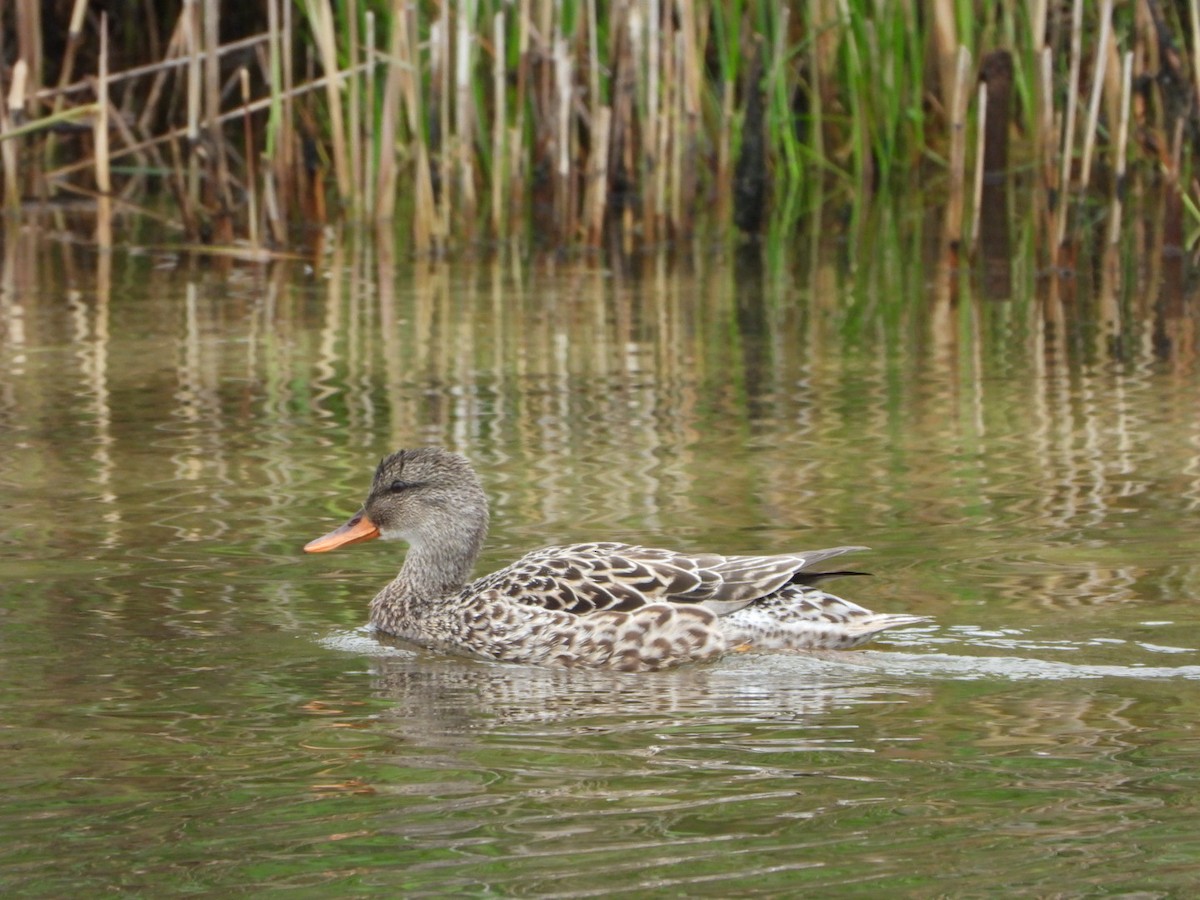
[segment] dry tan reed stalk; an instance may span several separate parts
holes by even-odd
[[[309,16],[313,24],[313,34],[326,76],[325,82],[332,140],[334,169],[340,202],[345,205],[352,204],[352,184],[340,87],[342,74],[338,69],[336,39],[330,0],[307,0]]]
[[[430,37],[431,59],[431,85],[436,85],[435,107],[438,118],[437,141],[431,148],[436,154],[439,190],[436,196],[436,233],[440,236],[447,234],[450,220],[450,200],[453,172],[451,155],[447,150],[447,144],[451,137],[451,83],[450,0],[441,3],[438,21],[434,24]]]
[[[493,101],[491,211],[493,233],[499,239],[503,238],[507,225],[507,213],[505,199],[507,195],[507,161],[505,143],[507,124],[506,93],[506,52],[504,12],[496,12],[493,18]]]
[[[589,169],[587,189],[585,195],[585,214],[586,242],[597,247],[602,241],[608,195],[608,169],[610,129],[612,111],[610,107],[604,105],[596,112],[593,122],[593,152],[589,158]]]
[[[9,115],[15,117],[22,116],[26,110],[28,94],[29,66],[24,59],[18,59],[13,67],[9,89],[6,99],[6,103]]]
[[[662,125],[657,130],[657,145],[652,149],[656,164],[654,174],[654,228],[652,240],[661,240],[667,233],[666,227],[669,222],[669,185],[671,148],[674,137],[673,129],[675,124],[671,115],[674,110],[677,81],[675,77],[674,28],[674,18],[668,14],[657,24],[654,39],[659,45],[659,115]]]
[[[573,68],[566,38],[559,34],[553,44],[554,81],[556,90],[555,119],[555,187],[554,191],[555,223],[560,238],[574,233],[571,168],[572,152],[571,131],[573,88]]]
[[[270,167],[263,167],[263,213],[275,241],[282,246],[286,239],[286,223],[281,214],[274,174]],[[282,234],[283,240],[278,236]]]
[[[1054,236],[1054,248],[1060,247],[1065,239],[1070,207],[1071,179],[1071,168],[1074,157],[1074,139],[1082,54],[1082,24],[1083,0],[1073,0],[1069,68],[1066,109],[1064,115],[1059,199]]]
[[[692,232],[691,216],[695,208],[699,177],[697,162],[704,73],[702,56],[700,50],[702,45],[701,24],[692,4],[685,4],[681,14],[682,21],[680,54],[683,64],[682,114],[683,118],[682,140],[680,145],[681,163],[681,182],[679,186],[682,222],[685,233]],[[705,25],[709,20],[705,17]]]
[[[1035,130],[1035,137],[1040,143],[1041,153],[1039,159],[1043,168],[1043,176],[1046,188],[1051,190],[1055,188],[1056,159],[1057,141],[1053,138],[1055,117],[1053,91],[1053,73],[1052,50],[1048,46],[1043,48],[1039,58],[1039,98],[1040,127]]]
[[[675,65],[674,94],[670,117],[672,138],[670,149],[669,211],[672,233],[677,236],[684,230],[682,198],[683,178],[683,150],[685,143],[684,133],[686,120],[686,76],[682,33],[676,30],[673,61]]]
[[[103,13],[101,19],[97,81],[97,113],[93,124],[94,144],[95,176],[97,190],[101,195],[108,196],[112,191],[109,146],[109,113],[108,52],[107,14]]]
[[[130,147],[136,143],[136,139],[120,110],[110,100],[110,108],[109,121],[110,126],[119,136],[125,147]],[[144,176],[139,175],[127,182],[122,191],[122,205],[126,207],[131,205],[131,197],[137,192],[144,181]],[[149,164],[147,157],[148,153],[141,151],[131,151],[141,167],[146,168]],[[112,146],[112,139],[110,134],[109,145],[110,162],[119,156],[127,155],[124,150],[114,153]],[[161,160],[161,155],[153,151],[154,158]],[[110,98],[112,93],[110,77]]]
[[[379,149],[376,143],[375,113],[376,107],[376,81],[375,76],[377,64],[376,19],[373,11],[367,10],[365,14],[366,36],[364,59],[365,71],[366,114],[364,128],[365,145],[364,150],[362,191],[364,196],[364,210],[375,211],[375,189],[377,182],[377,173],[376,169]]]
[[[1120,110],[1121,106],[1120,96],[1122,88],[1121,79],[1121,52],[1118,48],[1119,38],[1114,28],[1113,39],[1108,41],[1108,58],[1105,67],[1105,76],[1104,101],[1106,105],[1106,120],[1111,135],[1114,125],[1119,119],[1121,114]],[[1109,144],[1111,153],[1112,143],[1110,139]]]
[[[530,54],[529,49],[531,25],[530,0],[519,0],[517,8],[518,44],[518,63],[515,95],[516,101],[515,120],[509,144],[509,157],[511,161],[509,173],[510,181],[509,193],[505,200],[508,212],[515,216],[517,210],[521,209],[521,201],[525,198],[527,181],[525,165],[528,155],[525,147],[526,131],[525,127],[527,102],[530,80]]]
[[[212,187],[220,207],[214,222],[214,237],[220,243],[229,243],[233,237],[231,213],[233,206],[228,160],[223,134],[219,124],[221,95],[219,52],[220,8],[219,0],[205,0],[203,38],[206,54],[204,61],[205,133],[209,151],[215,159],[216,183]]]
[[[724,223],[729,221],[732,208],[732,170],[731,165],[732,143],[732,132],[734,113],[735,85],[726,82],[722,87],[721,110],[721,120],[718,126],[717,148],[717,168],[714,177],[716,195],[715,200],[718,221]],[[818,84],[814,81],[811,87],[812,103],[820,104]],[[813,130],[814,141],[822,141],[820,134],[821,130],[819,126]],[[821,118],[817,113],[813,119],[819,123]],[[820,157],[820,152],[814,148],[814,154]]]
[[[967,87],[972,56],[966,47],[960,45],[958,50],[956,72],[951,104],[949,111],[951,126],[949,164],[949,193],[945,218],[945,238],[949,244],[958,244],[962,238],[962,228],[965,182],[965,161],[966,115],[969,93]]]
[[[74,71],[74,61],[83,38],[83,26],[84,18],[87,8],[87,0],[75,0],[68,26],[67,45],[59,75],[58,87],[60,91],[70,82]],[[56,111],[61,107],[56,101],[55,107]]]
[[[187,7],[183,7],[178,15],[170,38],[167,44],[164,58],[154,66],[152,73],[154,76],[144,102],[142,112],[137,121],[137,131],[143,135],[148,131],[158,110],[159,99],[170,76],[175,73],[175,69],[187,65],[187,61],[184,57],[185,49],[185,20],[188,14]],[[112,84],[129,76],[129,69],[111,77]]]
[[[17,37],[17,58],[25,63],[27,80],[32,86],[25,90],[26,112],[33,116],[37,116],[38,112],[36,105],[30,102],[43,86],[43,56],[42,49],[44,40],[41,19],[41,4],[33,2],[20,2],[15,4],[15,10]]]
[[[0,159],[3,163],[5,207],[11,213],[20,208],[21,196],[18,170],[19,160],[19,148],[12,127],[9,112],[9,106],[6,102],[0,105]],[[19,59],[14,68],[14,79],[16,74],[15,70],[23,64]]]
[[[679,113],[680,106],[679,95],[682,89],[682,81],[680,77],[678,30],[673,8],[668,3],[664,8],[664,20],[660,29],[663,46],[661,71],[663,75],[661,107],[666,127],[660,129],[658,184],[658,195],[661,213],[659,230],[660,236],[667,236],[677,228],[674,192],[679,180],[675,164],[676,151],[681,139],[680,133],[681,123]]]
[[[294,33],[293,24],[294,4],[288,0],[280,0],[280,53],[283,76],[283,87],[281,96],[283,111],[277,151],[278,156],[276,170],[283,202],[282,212],[285,221],[289,210],[299,196],[302,176],[302,163],[299,157],[299,142],[295,127],[297,119],[294,112],[296,84],[294,74],[294,58],[286,43]]]
[[[474,127],[472,81],[472,54],[473,38],[471,30],[475,17],[475,0],[458,0],[457,11],[455,52],[455,130],[454,153],[457,162],[458,204],[460,211],[459,219],[469,232],[475,221],[477,204],[474,181]]]
[[[136,153],[161,144],[187,137],[189,125],[173,130],[125,147],[113,153],[113,160]],[[283,94],[285,99],[293,99],[327,87],[327,79],[322,76],[306,82]],[[59,179],[92,165],[91,160],[83,160],[62,166],[52,172],[47,173],[47,177]],[[217,121],[222,124],[240,119],[244,113],[244,108],[239,106],[221,114]],[[249,111],[254,113],[267,109],[273,100],[270,96],[253,101],[248,107]],[[65,112],[62,119],[78,118],[81,108],[75,108]],[[349,71],[340,74],[347,75]]]
[[[68,84],[73,76],[75,59],[83,39],[83,22],[87,7],[87,0],[74,0],[67,35],[67,42],[59,75],[58,86],[60,90]],[[50,167],[56,154],[57,142],[56,136],[51,132],[45,144],[43,156],[43,172]],[[65,97],[60,93],[53,98],[52,113],[57,114],[62,112]]]
[[[593,115],[599,111],[602,101],[600,90],[600,75],[598,21],[596,6],[596,0],[586,0],[586,23],[588,43],[588,105]]]
[[[940,98],[947,122],[952,122],[954,117],[954,102],[956,97],[960,46],[957,33],[955,6],[954,0],[933,0],[930,12],[932,29],[932,40],[939,80]],[[846,5],[843,1],[842,11],[843,21],[848,21],[850,13]]]
[[[630,5],[622,5],[617,20],[611,23],[610,30],[612,43],[610,55],[613,61],[614,73],[612,116],[609,128],[609,167],[615,174],[610,183],[615,182],[618,177],[630,184],[636,176],[633,136],[637,87],[635,82],[637,67],[634,54],[633,29],[633,18]],[[621,198],[621,232],[627,242],[632,239],[632,205]]]
[[[404,96],[409,132],[414,143],[416,200],[414,207],[413,237],[415,250],[422,255],[441,248],[441,230],[438,225],[436,206],[432,183],[432,175],[429,148],[423,125],[425,118],[422,92],[420,88],[420,53],[416,22],[416,11],[412,5],[396,0],[393,21],[399,23],[400,32],[397,38],[399,52],[390,63],[400,74],[399,82]]]
[[[194,222],[196,211],[200,208],[199,188],[200,184],[198,155],[201,90],[201,62],[199,28],[199,9],[198,0],[184,0],[182,15],[184,19],[185,51],[188,57],[187,80],[187,109],[186,142],[188,171],[186,183],[186,202],[185,219]]]
[[[275,242],[281,246],[287,241],[287,190],[281,187],[290,183],[290,168],[287,163],[290,153],[287,145],[289,126],[284,120],[282,60],[284,53],[279,4],[285,0],[268,0],[268,36],[269,110],[267,136],[268,163],[264,168],[264,202],[266,218]]]
[[[988,86],[986,81],[980,81],[977,92],[977,125],[976,164],[974,173],[973,190],[972,224],[970,234],[970,245],[973,249],[978,243],[982,210],[985,153],[986,147],[986,129],[988,106]]]
[[[598,174],[600,169],[607,169],[607,145],[601,146],[601,142],[607,142],[608,120],[603,123],[605,133],[602,138],[600,134],[603,101],[600,91],[599,39],[596,0],[586,0],[586,7],[588,94],[587,101],[589,142],[582,201],[581,224],[584,231],[583,239],[590,242],[597,199],[596,189],[598,185],[604,185],[602,193],[607,193],[607,175]]]
[[[101,250],[110,250],[112,245],[111,210],[110,199],[112,191],[109,151],[109,106],[107,13],[102,13],[100,18],[99,53],[97,80],[97,104],[99,108],[94,121],[94,149],[96,169],[96,183],[99,199],[97,210],[96,241]]]
[[[1189,0],[1189,7],[1191,31],[1191,66],[1194,83],[1193,87],[1196,97],[1200,97],[1200,0]]]
[[[1034,48],[1038,49],[1045,46],[1045,41],[1048,6],[1048,0],[1033,0],[1029,4],[1029,26]]]
[[[251,96],[248,70],[243,66],[238,69],[244,111],[243,124],[247,201],[248,205],[247,222],[248,235],[251,246],[258,247],[260,243],[259,236],[257,187],[257,178],[255,170],[255,155],[251,116],[248,108]]]
[[[403,70],[401,62],[405,52],[403,41],[405,34],[403,18],[402,0],[393,0],[390,32],[385,66],[386,74],[379,130],[379,142],[376,181],[377,203],[371,207],[375,212],[374,217],[375,222],[390,222],[394,217],[396,189],[396,152],[398,119],[402,95],[401,81]]]
[[[194,209],[188,197],[187,168],[182,158],[177,132],[174,137],[167,142],[171,163],[170,173],[167,180],[168,187],[173,193],[179,208],[185,234],[190,238],[199,233],[199,228],[193,216]],[[65,189],[70,189],[70,183],[65,181],[61,186]],[[47,177],[54,178],[53,173]]]
[[[181,13],[176,22],[176,27],[167,45],[167,55],[161,60],[111,73],[108,79],[113,86],[152,74],[164,76],[175,70],[190,65],[190,59],[181,55],[183,18]],[[45,101],[55,97],[76,94],[87,94],[95,87],[90,76],[64,85],[57,85],[52,88],[43,88],[37,91],[35,96],[38,101]],[[246,52],[269,40],[269,35],[266,31],[223,44],[218,52],[222,56],[234,53]],[[201,49],[197,59],[203,63],[206,55]],[[151,91],[147,94],[157,96],[156,92]]]
[[[1114,190],[1110,209],[1109,232],[1109,244],[1116,244],[1120,238],[1123,198],[1126,187],[1126,159],[1132,88],[1133,51],[1124,54],[1121,77],[1122,87],[1120,105],[1120,115],[1116,143],[1116,159],[1114,167]]]
[[[114,86],[149,75],[165,76],[177,69],[190,65],[190,58],[182,55],[184,21],[182,13],[166,49],[167,55],[160,61],[141,65],[110,74],[110,85]],[[36,96],[39,101],[55,98],[60,95],[67,95],[87,93],[94,89],[93,77],[88,76],[67,84],[39,89]],[[232,41],[220,46],[218,52],[219,57],[224,57],[232,53],[246,53],[269,41],[269,32],[264,32]],[[207,58],[206,51],[198,50],[198,61],[203,64]],[[183,0],[188,5],[196,0]]]
[[[362,90],[360,77],[351,77],[348,82],[348,148],[351,190],[348,198],[352,214],[360,219],[366,208],[363,204],[365,196],[362,121]],[[358,3],[354,0],[343,0],[345,15],[348,22],[347,55],[353,67],[358,63],[360,51]]]
[[[1088,107],[1084,138],[1083,158],[1080,179],[1081,186],[1085,191],[1090,185],[1090,176],[1092,156],[1099,119],[1100,106],[1105,82],[1105,74],[1109,53],[1109,45],[1112,38],[1111,20],[1112,16],[1113,0],[1102,0],[1101,9],[1100,34],[1096,52],[1096,60],[1094,65],[1092,89]]]
[[[658,110],[661,75],[660,49],[661,45],[659,0],[647,0],[647,19],[643,29],[646,52],[646,70],[644,78],[637,81],[645,84],[645,114],[642,131],[642,144],[645,150],[640,161],[641,195],[644,199],[643,229],[646,241],[653,243],[657,238],[657,226],[661,218],[661,198],[658,192],[658,170],[662,163],[659,155],[661,123]],[[636,59],[641,60],[641,49],[635,40],[634,53]],[[635,18],[631,24],[637,25]]]

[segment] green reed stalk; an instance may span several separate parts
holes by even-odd
[[[926,144],[924,105],[924,75],[927,61],[925,53],[926,42],[920,32],[916,4],[903,4],[902,14],[903,26],[897,29],[893,54],[907,62],[907,70],[901,75],[906,91],[904,106],[901,112],[912,128],[912,142],[908,152],[914,157]]]
[[[270,163],[270,177],[266,183],[274,182],[276,186],[286,183],[285,153],[283,146],[287,125],[284,117],[282,60],[284,51],[279,4],[284,0],[268,0],[268,66],[270,86],[270,103],[265,136],[265,154]],[[287,210],[285,199],[280,197],[277,190],[270,193],[271,202],[267,204],[269,222],[275,242],[281,246],[285,242]]]
[[[872,87],[869,73],[865,69],[860,42],[854,37],[855,24],[851,22],[838,25],[848,25],[848,30],[843,33],[843,79],[846,86],[849,111],[848,127],[850,131],[848,138],[851,149],[851,174],[860,192],[868,190],[870,159],[869,120],[871,113],[868,97]]]
[[[792,54],[788,48],[787,39],[790,20],[790,8],[781,5],[773,18],[774,32],[772,38],[771,64],[767,74],[768,132],[772,136],[789,180],[799,180],[804,175],[795,130],[792,126],[790,63]]]

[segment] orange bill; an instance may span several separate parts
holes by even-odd
[[[326,552],[351,544],[378,538],[380,534],[378,527],[367,517],[365,513],[361,511],[343,525],[324,535],[307,543],[304,548],[304,552],[313,553]]]

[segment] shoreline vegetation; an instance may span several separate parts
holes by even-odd
[[[552,249],[648,246],[693,238],[788,233],[804,218],[834,204],[853,223],[876,201],[907,195],[939,209],[943,247],[956,260],[1005,240],[1014,207],[1032,215],[1047,266],[1070,268],[1078,249],[1117,244],[1135,216],[1154,216],[1163,248],[1186,253],[1200,219],[1194,161],[1200,142],[1200,0],[896,0],[819,0],[793,5],[753,0],[441,0],[273,0],[233,10],[215,0],[146,1],[135,16],[81,0],[5,6],[0,141],[4,204],[10,220],[82,199],[96,209],[95,241],[112,246],[114,215],[152,214],[172,240],[269,256],[304,243],[306,234],[328,223],[395,228],[418,255],[443,256],[511,242]]]

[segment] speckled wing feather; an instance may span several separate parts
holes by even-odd
[[[826,559],[863,548],[851,546],[773,556],[726,556],[715,554],[689,554],[617,543],[590,543],[540,549],[476,582],[471,590],[495,592],[521,604],[578,614],[605,611],[631,612],[652,603],[698,604],[723,617],[791,584],[808,584],[807,576],[820,577],[809,571],[811,566]]]

